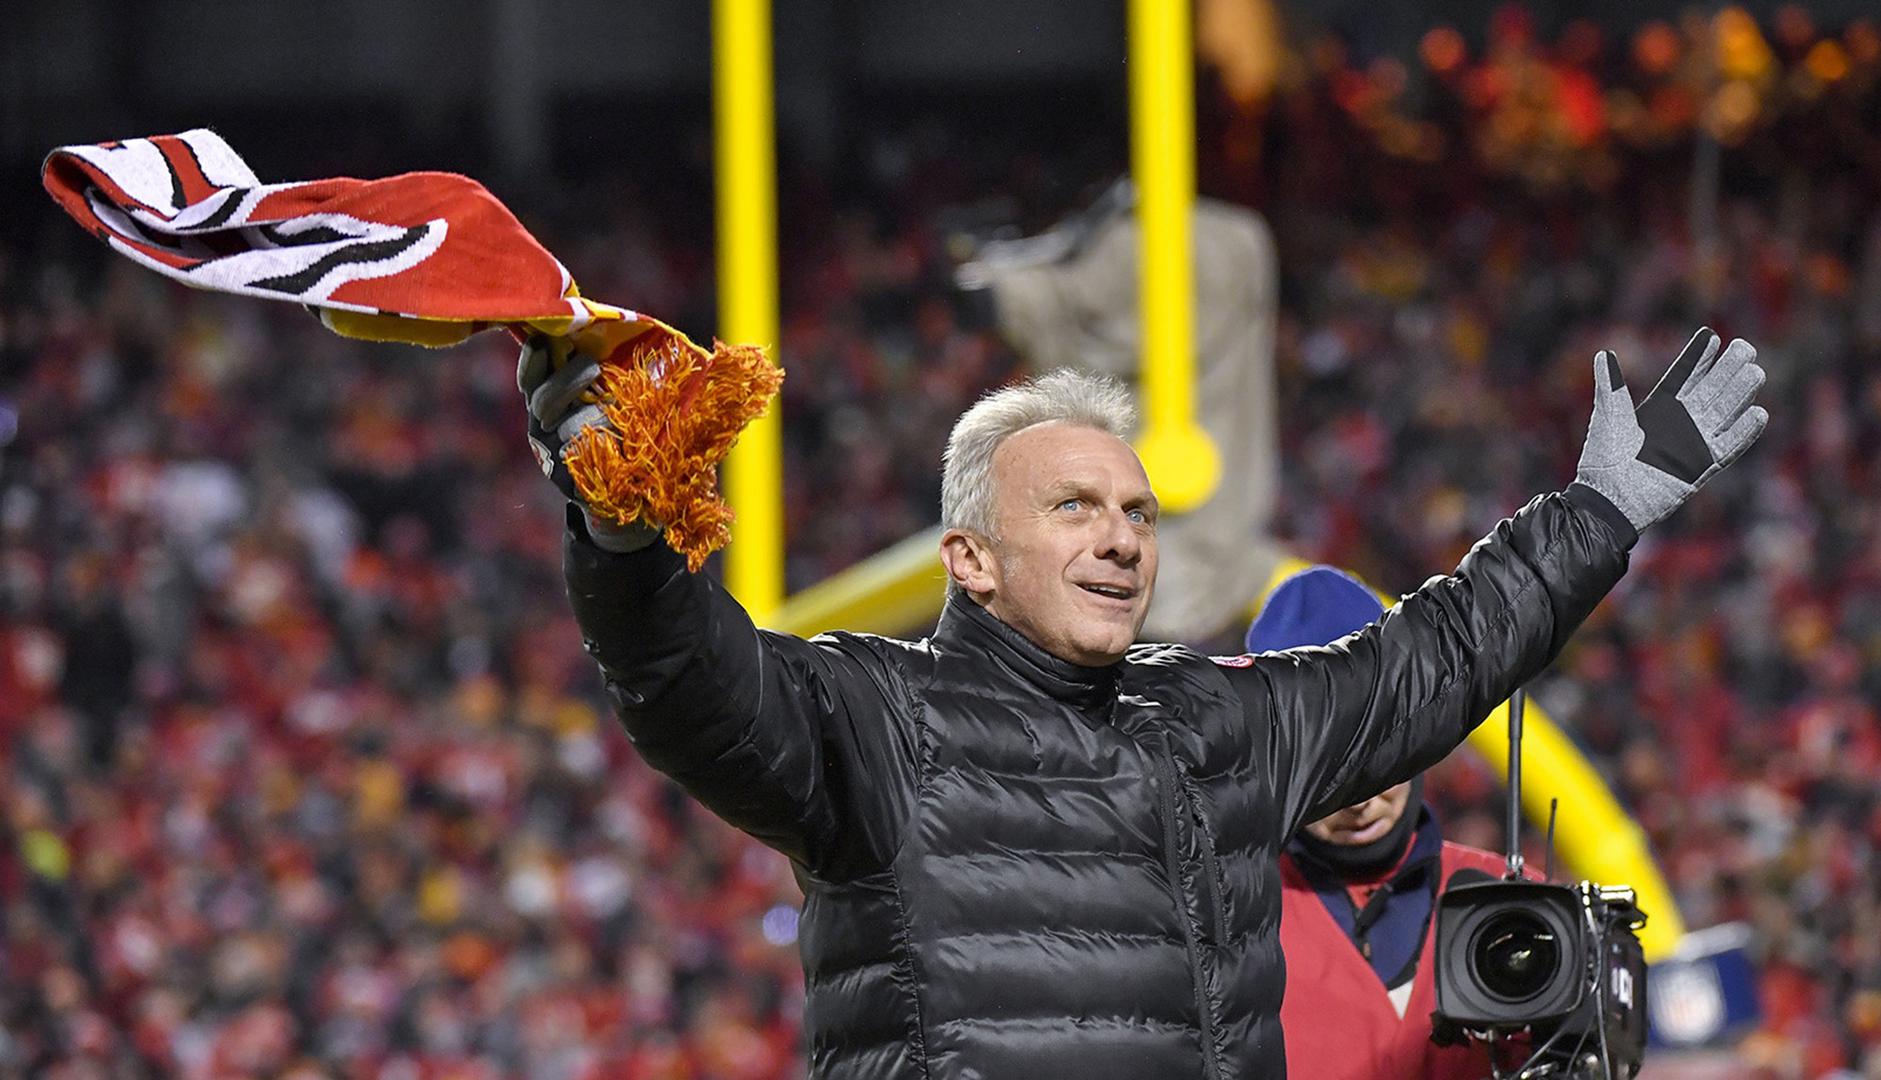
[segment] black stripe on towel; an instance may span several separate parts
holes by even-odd
[[[150,249],[168,254],[178,259],[186,261],[185,265],[179,265],[174,268],[186,272],[197,268],[207,261],[199,254],[199,250],[185,245],[181,238],[161,233],[153,233],[126,212],[123,219],[135,236],[127,236],[113,229],[120,239],[130,240]]]
[[[326,226],[319,226],[292,233],[285,233],[275,224],[258,226],[259,233],[274,246],[283,248],[339,242],[352,239],[352,235]]]
[[[195,171],[196,176],[204,186],[213,189],[223,186],[210,179],[201,159],[194,146],[187,140],[178,135],[174,137],[183,150],[188,159],[188,163]]]
[[[250,190],[246,188],[230,188],[224,202],[217,210],[202,221],[194,228],[207,229],[219,227],[231,217]]]
[[[153,141],[153,145],[157,148],[169,174],[173,191],[172,213],[179,213],[188,205],[180,173],[177,166],[165,144]]]
[[[315,285],[331,270],[344,265],[374,262],[394,257],[414,246],[426,235],[427,226],[408,227],[400,236],[380,241],[363,241],[328,254],[296,273],[249,282],[249,286],[299,296]]]
[[[120,211],[124,222],[136,235],[131,238],[148,247],[169,252],[183,257],[198,258],[197,252],[188,249],[183,238],[172,234],[152,231],[128,212]]]

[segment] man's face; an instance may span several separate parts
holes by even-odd
[[[1006,439],[994,454],[993,475],[998,536],[989,546],[990,600],[984,597],[988,611],[1055,656],[1081,665],[1100,666],[1118,661],[1135,641],[1150,604],[1157,569],[1156,502],[1141,462],[1126,442],[1099,429],[1054,421],[1028,428]]]
[[[1407,782],[1395,786],[1368,800],[1345,808],[1306,826],[1306,831],[1321,841],[1337,845],[1356,846],[1371,843],[1386,836],[1407,810],[1411,785]]]

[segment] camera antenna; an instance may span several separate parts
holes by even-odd
[[[1525,687],[1518,687],[1510,697],[1508,705],[1508,729],[1509,749],[1507,769],[1507,854],[1505,880],[1518,880],[1522,877],[1523,861],[1520,846],[1520,824],[1521,742],[1526,693]]]
[[[1544,881],[1553,881],[1554,838],[1558,798],[1551,798],[1549,820],[1545,848]]]

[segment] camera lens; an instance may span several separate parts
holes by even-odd
[[[1475,936],[1470,952],[1470,961],[1482,986],[1505,1001],[1518,1002],[1534,997],[1547,988],[1559,962],[1559,949],[1553,930],[1535,914],[1519,909],[1500,911],[1487,919]]]

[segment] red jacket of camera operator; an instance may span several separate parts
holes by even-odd
[[[1309,824],[1292,839],[1280,860],[1283,886],[1280,936],[1288,978],[1281,1013],[1289,1075],[1320,1080],[1481,1080],[1491,1072],[1487,1051],[1478,1045],[1439,1047],[1430,1042],[1435,1001],[1433,947],[1436,900],[1443,886],[1458,869],[1471,868],[1499,877],[1505,866],[1501,856],[1444,841],[1437,820],[1423,801],[1420,777]],[[1366,586],[1334,568],[1320,566],[1295,574],[1274,590],[1246,635],[1250,653],[1331,643],[1381,617],[1383,605]]]
[[[1505,865],[1501,856],[1441,840],[1435,820],[1425,814],[1404,860],[1379,887],[1421,890],[1433,902],[1413,905],[1425,912],[1412,958],[1413,972],[1393,993],[1376,970],[1291,851],[1281,859],[1283,885],[1281,941],[1287,964],[1287,985],[1281,1012],[1289,1075],[1324,1080],[1484,1080],[1490,1072],[1486,1050],[1476,1045],[1441,1047],[1431,1044],[1431,1013],[1435,1006],[1433,949],[1435,893],[1458,869],[1469,867],[1500,877]],[[1368,933],[1366,942],[1378,955],[1382,943]],[[1405,814],[1417,815],[1421,808],[1412,805]],[[1351,911],[1365,910],[1353,900]]]

